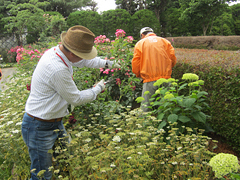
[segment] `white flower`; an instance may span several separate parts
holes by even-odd
[[[109,166],[113,168],[117,166],[113,163]]]
[[[182,148],[182,147],[178,147],[177,150],[183,149]]]
[[[12,134],[19,133],[19,130],[15,130],[11,132],[14,133]]]
[[[140,155],[143,153],[141,152],[136,153]]]
[[[115,142],[120,142],[121,140],[120,136],[114,136],[112,140]]]
[[[85,139],[85,143],[86,141],[87,143],[91,141],[91,140],[92,139],[89,138]]]
[[[16,125],[21,125],[22,123],[23,122],[20,122],[16,123]]]
[[[8,125],[12,124],[14,122],[12,121],[8,121],[7,124]]]
[[[132,158],[133,157],[129,157],[127,158],[128,160]]]
[[[175,162],[172,162],[173,165],[177,165],[179,163]]]

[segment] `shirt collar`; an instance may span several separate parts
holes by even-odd
[[[149,33],[144,37],[155,36],[157,35],[154,33]]]
[[[68,66],[72,66],[72,64],[64,54],[60,49],[58,44],[55,49],[55,52],[59,54],[61,56]]]

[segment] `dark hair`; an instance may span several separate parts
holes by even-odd
[[[65,51],[66,49],[67,52],[71,52],[71,51],[67,49],[64,45],[62,45]]]

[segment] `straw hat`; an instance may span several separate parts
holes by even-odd
[[[94,46],[94,41],[95,37],[94,33],[84,26],[77,25],[68,29],[68,31],[61,34],[61,41],[62,43],[66,48],[77,56],[81,58],[89,60],[95,58],[97,55],[97,51],[95,47]]]

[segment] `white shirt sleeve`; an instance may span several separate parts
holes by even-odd
[[[72,63],[72,66],[75,66],[81,68],[85,67],[94,68],[104,68],[106,64],[107,60],[101,59],[100,57],[96,57],[90,60],[86,60],[84,59],[76,63]]]
[[[92,101],[96,99],[97,93],[99,93],[101,91],[101,87],[97,86],[93,88],[95,89],[90,89],[79,91],[77,87],[71,77],[71,75],[69,71],[61,70],[60,71],[56,71],[52,76],[50,82],[60,96],[70,104],[74,105],[75,106],[84,104]]]

